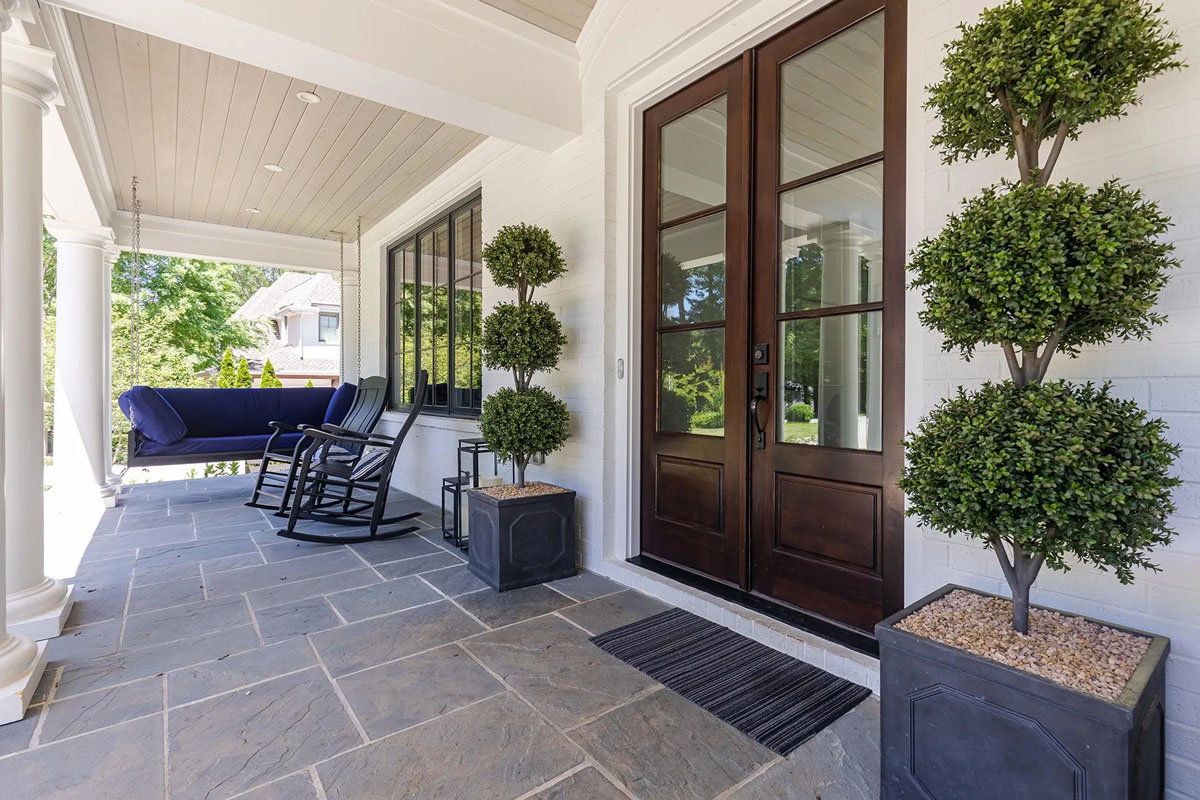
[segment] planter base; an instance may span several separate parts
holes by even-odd
[[[894,623],[960,586],[946,586],[877,625],[876,633],[880,646],[882,795],[890,800],[1010,800],[1015,797],[1048,800],[1160,799],[1163,792],[1165,673],[1169,639],[1110,625],[1151,639],[1149,650],[1118,701],[1111,701],[1075,691],[1046,679],[895,628]]]
[[[472,573],[499,592],[576,575],[574,516],[575,491],[570,491],[501,500],[479,490],[470,490],[469,517],[470,543],[468,566]]]

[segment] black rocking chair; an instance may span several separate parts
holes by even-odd
[[[418,530],[417,525],[379,533],[380,526],[397,524],[418,516],[420,511],[385,518],[391,475],[403,441],[423,408],[428,374],[422,370],[418,375],[412,407],[400,431],[393,437],[376,434],[361,435],[308,427],[302,431],[313,440],[302,455],[296,477],[295,499],[286,515],[282,510],[275,515],[288,517],[287,527],[276,534],[282,537],[311,543],[332,544],[359,543],[393,538]],[[296,530],[296,524],[302,519],[349,526],[369,526],[369,533],[349,536],[315,534]],[[337,456],[334,446],[354,455],[348,458]]]
[[[271,452],[277,440],[282,434],[302,432],[300,427],[272,420],[270,425],[274,430],[265,448],[251,500],[245,504],[251,507],[286,512],[289,508],[297,471],[303,452],[312,442],[311,436],[304,436],[296,444],[291,453]],[[320,429],[339,434],[360,437],[370,434],[382,415],[387,398],[388,378],[375,376],[363,379],[357,387],[351,407],[339,425],[325,424]],[[351,450],[340,447],[330,450],[329,457],[335,460],[354,459],[362,448]],[[287,472],[268,470],[272,464],[288,464]],[[282,489],[282,495],[271,494],[263,489]],[[263,496],[279,502],[270,504],[259,501]]]

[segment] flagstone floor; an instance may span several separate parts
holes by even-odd
[[[98,525],[75,576],[77,602],[63,636],[49,642],[50,664],[26,719],[0,728],[0,797],[117,800],[148,798],[290,800],[415,798],[607,800],[611,798],[788,798],[855,800],[878,797],[878,703],[866,701],[784,760],[590,643],[587,637],[666,609],[660,602],[593,574],[496,595],[465,570],[463,555],[442,543],[436,507],[398,492],[392,504],[422,511],[420,532],[388,542],[332,547],[293,543],[274,535],[280,520],[244,505],[251,482],[244,476],[131,486]]]

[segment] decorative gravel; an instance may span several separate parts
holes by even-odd
[[[1111,700],[1118,699],[1149,647],[1150,639],[1049,610],[1031,608],[1029,635],[1018,634],[1011,626],[1012,602],[1006,599],[985,596],[962,590],[955,590],[895,624],[897,628],[1054,681],[1071,689]]]
[[[512,484],[507,484],[491,487],[480,488],[479,491],[501,500],[506,499],[521,498],[542,495],[564,493],[570,490],[543,482],[529,482],[522,488]]]

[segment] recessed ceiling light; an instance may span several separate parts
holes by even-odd
[[[313,92],[305,91],[297,92],[297,98],[303,102],[310,104],[315,104],[321,102],[321,97]]]
[[[249,207],[244,210],[251,214],[256,214],[260,213],[260,209],[253,207]]]
[[[263,166],[267,171],[278,173],[284,171],[283,167],[277,164],[270,163]]]

